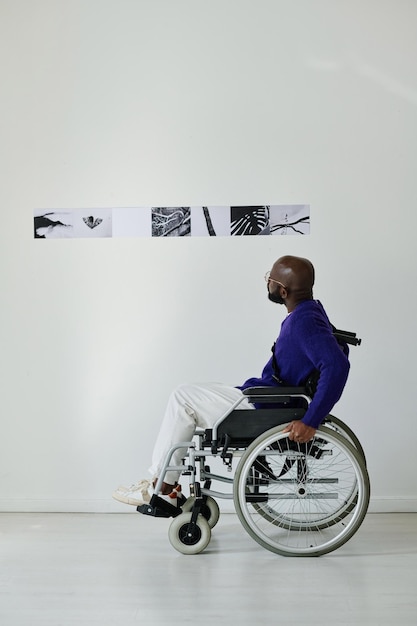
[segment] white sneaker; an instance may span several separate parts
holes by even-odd
[[[129,505],[138,506],[149,503],[153,492],[153,489],[149,480],[144,479],[128,487],[120,486],[113,492],[112,497],[116,500]]]

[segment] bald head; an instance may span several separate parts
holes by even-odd
[[[290,255],[279,258],[273,265],[270,276],[272,281],[276,281],[284,287],[286,292],[286,300],[289,300],[288,304],[295,305],[304,300],[312,299],[313,295],[312,290],[314,283],[315,274],[313,264],[307,259]],[[279,288],[278,283],[275,288]]]

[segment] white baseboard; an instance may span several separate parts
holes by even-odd
[[[63,500],[55,499],[30,499],[26,500],[14,499],[0,499],[0,512],[28,512],[32,513],[36,512],[65,513],[121,513],[136,512],[135,506],[126,505],[113,500],[110,495],[109,499],[85,500],[67,499]]]
[[[127,513],[136,511],[135,507],[123,504],[116,501],[109,497],[108,499],[86,500],[67,499],[63,500],[53,499],[32,499],[28,500],[14,499],[0,499],[0,512],[29,512],[84,513]],[[417,498],[383,497],[372,497],[369,508],[369,513],[417,513]],[[234,512],[234,506],[232,500],[217,500],[222,512],[229,513]]]

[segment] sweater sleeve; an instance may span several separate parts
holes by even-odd
[[[350,366],[346,355],[326,324],[309,323],[303,334],[305,354],[319,374],[317,389],[305,415],[301,422],[312,427],[317,428],[332,409],[335,403],[340,399],[347,380]]]

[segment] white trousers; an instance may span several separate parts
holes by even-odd
[[[152,458],[152,466],[148,469],[154,478],[159,476],[168,451],[174,445],[183,441],[191,441],[197,428],[211,428],[214,424],[239,398],[243,398],[237,409],[254,409],[253,405],[249,403],[240,390],[230,386],[219,383],[205,383],[203,384],[188,384],[177,387],[170,395],[161,426],[154,448]],[[175,451],[169,464],[179,465],[187,450],[182,448]],[[168,471],[163,481],[169,484],[173,484],[179,479],[180,471]]]

